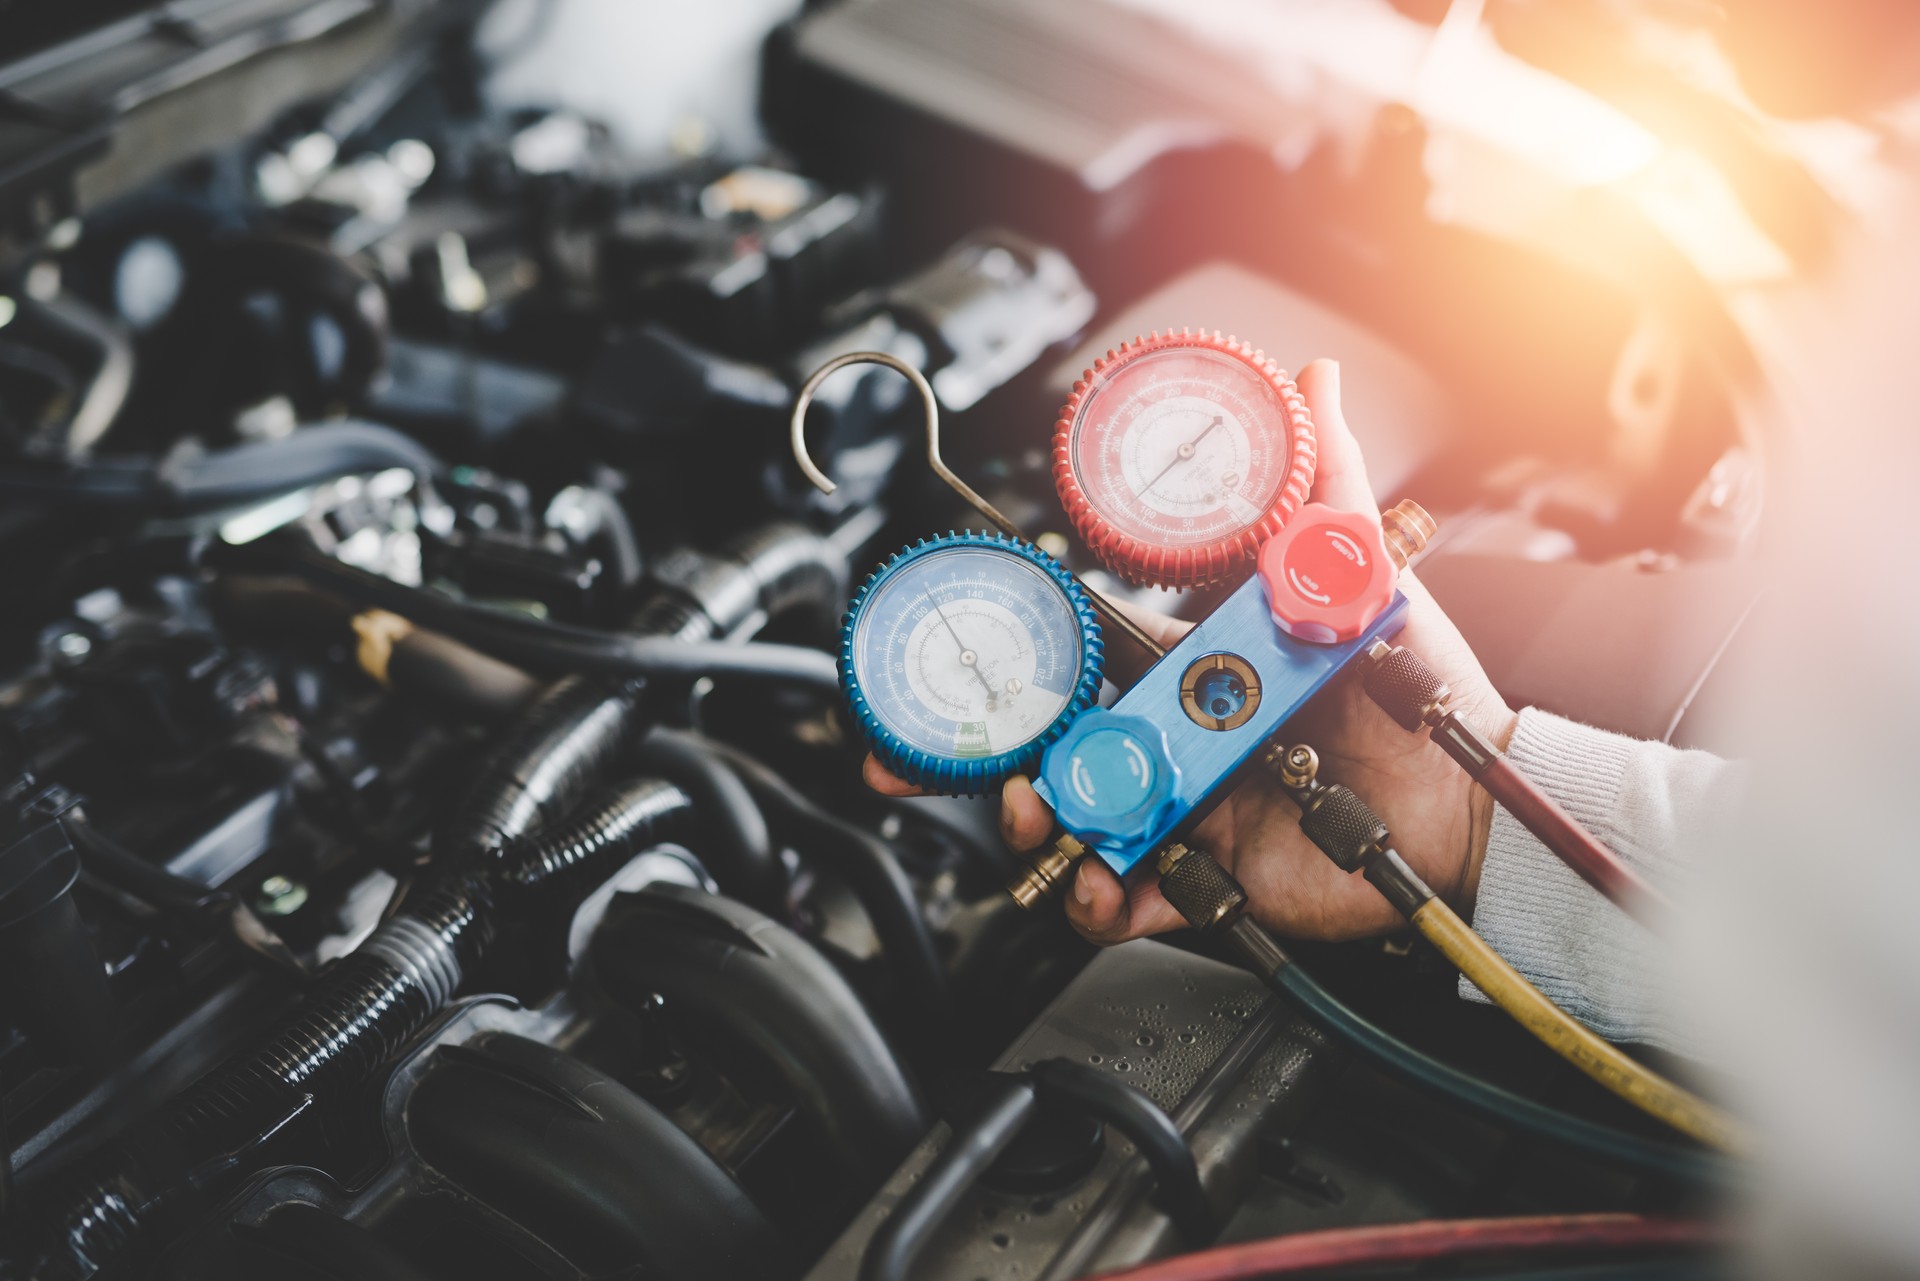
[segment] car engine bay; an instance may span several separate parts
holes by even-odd
[[[0,1278],[1075,1278],[1219,1243],[1440,1216],[1712,1213],[1714,1180],[1607,1162],[1442,1107],[1355,1055],[1194,934],[1094,948],[1047,908],[1021,910],[991,800],[870,792],[836,664],[849,599],[903,545],[982,522],[932,468],[914,388],[872,364],[827,379],[805,414],[805,448],[838,487],[823,494],[796,467],[788,419],[807,376],[838,355],[878,351],[922,372],[939,404],[944,462],[1091,587],[1196,619],[1225,594],[1216,584],[1176,600],[1108,574],[1055,504],[1048,435],[1082,371],[1135,335],[1188,326],[1241,335],[1289,368],[1334,355],[1381,503],[1416,497],[1438,524],[1420,571],[1508,698],[1653,740],[1712,745],[1698,715],[1751,607],[1768,399],[1710,273],[1591,259],[1460,211],[1421,157],[1434,122],[1320,66],[1313,110],[1150,4],[911,0],[645,9],[659,36],[636,80],[723,85],[703,109],[615,126],[585,107],[501,85],[580,31],[560,6],[360,0],[202,0],[44,20],[0,72],[0,974]],[[1636,1136],[1660,1133],[1488,1008],[1454,999],[1458,972],[1426,942],[1407,935],[1291,947],[1338,996],[1404,1041],[1512,1091]],[[1019,1131],[944,1199],[914,1195],[997,1107]],[[1433,28],[1386,3],[1359,7],[1383,48]],[[1557,181],[1539,156],[1505,152],[1516,190]],[[910,1251],[894,1208],[921,1206]],[[1692,1255],[1671,1276],[1724,1275]]]

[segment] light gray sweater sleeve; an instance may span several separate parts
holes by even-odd
[[[1672,985],[1676,971],[1669,949],[1578,877],[1505,811],[1496,808],[1474,908],[1473,925],[1487,942],[1555,1002],[1609,1040],[1644,1042],[1683,1053],[1698,1052],[1675,1013]],[[1699,835],[1733,803],[1739,770],[1716,755],[1622,737],[1534,709],[1522,711],[1507,753],[1515,766],[1647,880],[1675,900],[1689,899],[1701,867]],[[1469,1000],[1487,999],[1463,977],[1460,993]]]

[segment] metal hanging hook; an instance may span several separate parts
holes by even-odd
[[[1025,538],[1016,525],[950,470],[941,458],[939,446],[939,408],[933,389],[921,371],[903,359],[882,351],[855,351],[836,356],[816,369],[799,391],[790,419],[791,444],[795,459],[808,479],[823,493],[832,494],[838,486],[811,460],[804,438],[805,414],[822,383],[838,370],[857,364],[878,364],[903,374],[918,392],[923,406],[928,464],[937,476],[1000,532],[1016,538]]]
[[[879,364],[903,374],[919,393],[924,411],[928,464],[938,477],[1005,536],[1031,542],[1015,524],[950,470],[939,455],[939,407],[932,386],[918,369],[903,359],[881,351],[854,351],[832,358],[812,373],[799,390],[790,420],[791,451],[803,472],[820,492],[832,494],[838,486],[812,461],[805,444],[804,431],[805,414],[823,381],[839,370],[857,364]],[[1167,651],[1095,589],[1083,584],[1103,625],[1122,635],[1148,659],[1157,659]]]

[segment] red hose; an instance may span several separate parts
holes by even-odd
[[[1668,1247],[1703,1247],[1725,1242],[1724,1226],[1706,1221],[1649,1218],[1630,1214],[1588,1214],[1432,1221],[1310,1232],[1221,1247],[1104,1274],[1098,1281],[1253,1281],[1257,1278],[1289,1277],[1316,1270],[1413,1264],[1437,1260],[1533,1252],[1609,1252]]]
[[[1504,755],[1495,755],[1474,777],[1507,811],[1569,867],[1610,900],[1639,919],[1653,921],[1672,912],[1671,901],[1629,867],[1511,764]]]
[[[1664,924],[1672,912],[1671,903],[1512,765],[1501,750],[1456,711],[1447,710],[1448,686],[1421,657],[1398,645],[1384,651],[1370,649],[1363,682],[1369,696],[1410,733],[1430,726],[1432,739],[1506,810],[1578,875],[1625,911],[1650,924]]]

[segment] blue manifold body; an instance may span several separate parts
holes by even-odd
[[[1109,709],[1095,709],[1080,715],[1045,753],[1036,789],[1064,826],[1121,875],[1169,841],[1190,817],[1315,695],[1377,639],[1391,639],[1403,627],[1408,600],[1396,591],[1390,604],[1353,640],[1325,645],[1296,641],[1273,624],[1261,576],[1254,575],[1202,621]],[[1245,666],[1210,660],[1216,656],[1236,658]],[[1252,712],[1232,723],[1249,701]]]

